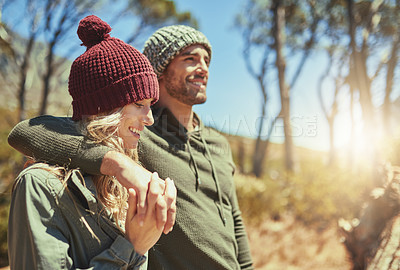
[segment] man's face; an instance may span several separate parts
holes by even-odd
[[[210,61],[208,51],[201,45],[193,45],[186,48],[175,57],[168,66],[160,78],[160,87],[164,86],[168,94],[180,102],[191,106],[197,104],[201,104],[205,102],[207,98],[206,93],[206,88],[209,74],[208,69]]]

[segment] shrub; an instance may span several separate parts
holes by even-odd
[[[289,212],[306,225],[315,225],[322,228],[336,222],[340,217],[351,218],[356,216],[361,207],[364,195],[371,188],[364,183],[371,182],[366,175],[357,177],[354,173],[338,168],[329,169],[319,160],[308,159],[301,162],[299,170],[295,173],[287,173],[280,169],[269,168],[264,177],[259,179],[251,176],[237,174],[235,177],[239,202],[243,215],[248,222],[257,224],[268,218],[278,219],[284,214]]]

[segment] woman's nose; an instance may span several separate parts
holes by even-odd
[[[148,113],[144,115],[143,120],[144,125],[148,126],[153,125],[154,121],[154,118],[153,117],[151,108],[149,108],[147,112]]]

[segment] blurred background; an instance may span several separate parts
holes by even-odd
[[[175,24],[190,25],[205,33],[213,47],[206,104],[194,108],[206,124],[222,132],[230,140],[237,169],[235,177],[240,205],[247,228],[256,269],[351,269],[351,263],[343,243],[343,236],[338,229],[338,220],[342,218],[350,220],[358,216],[372,189],[383,185],[389,165],[400,165],[400,158],[397,152],[400,148],[400,89],[399,85],[400,21],[400,1],[396,0],[217,0],[174,0],[0,0],[0,154],[0,267],[8,265],[7,252],[7,223],[12,183],[25,162],[25,158],[7,144],[7,136],[13,126],[22,120],[44,114],[72,116],[71,100],[67,88],[70,65],[74,59],[84,52],[76,33],[79,20],[94,13],[113,27],[111,34],[141,50],[147,38],[161,26]]]

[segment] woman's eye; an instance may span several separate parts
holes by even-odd
[[[135,103],[137,102],[133,103],[139,108],[141,108],[145,106],[139,103]]]

